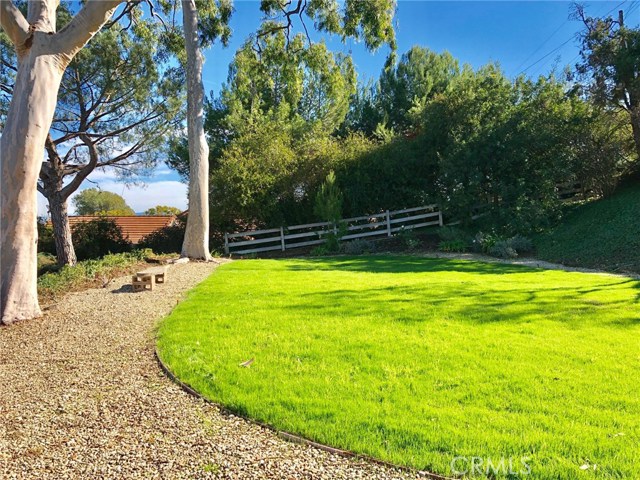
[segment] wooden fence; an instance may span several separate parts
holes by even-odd
[[[225,254],[246,254],[289,249],[311,246],[325,243],[327,234],[331,232],[337,232],[337,226],[329,222],[320,222],[308,224],[235,233],[225,233]],[[403,230],[409,230],[429,226],[443,226],[443,220],[442,213],[435,204],[401,210],[389,211],[377,214],[344,219],[346,233],[340,240],[348,240],[372,237],[392,236],[396,232]]]

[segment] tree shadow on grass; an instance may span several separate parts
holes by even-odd
[[[572,329],[596,322],[623,327],[640,325],[640,310],[635,292],[627,295],[620,290],[640,289],[640,281],[632,279],[607,277],[585,286],[575,286],[568,280],[553,282],[546,278],[543,283],[539,277],[545,270],[525,266],[401,256],[403,257],[366,257],[326,259],[314,259],[286,266],[294,271],[350,271],[372,273],[415,273],[446,272],[505,275],[504,281],[498,280],[484,288],[482,281],[439,281],[385,286],[345,288],[329,288],[302,294],[286,308],[335,316],[360,315],[406,323],[422,323],[447,318],[480,324],[499,322],[524,323],[545,320],[563,323]],[[508,279],[511,274],[531,274],[530,278]],[[619,309],[619,315],[602,315],[605,311],[610,314],[610,309]]]
[[[351,257],[314,258],[292,263],[285,268],[296,271],[333,270],[374,273],[465,272],[479,274],[487,274],[496,275],[513,273],[517,274],[544,270],[527,266],[466,260],[444,259],[413,256],[361,256]]]

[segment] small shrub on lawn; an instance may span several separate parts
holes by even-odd
[[[459,240],[449,240],[441,241],[438,246],[438,249],[443,252],[460,253],[465,252],[467,248],[466,242],[458,239]]]
[[[356,255],[367,254],[375,252],[376,247],[374,243],[370,241],[362,239],[357,239],[352,241],[345,243],[341,245],[341,251],[346,254],[351,255]]]

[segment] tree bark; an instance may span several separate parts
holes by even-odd
[[[195,0],[182,0],[183,18],[183,23],[187,56],[187,86],[188,98],[187,121],[190,164],[189,191],[189,208],[185,236],[183,243],[181,256],[194,259],[210,260],[209,241],[209,151],[204,129],[204,102],[205,94],[202,80],[203,60],[198,33],[198,19]]]
[[[42,0],[29,2],[27,20],[9,0],[0,0],[0,23],[14,43],[18,57],[18,67],[13,94],[0,143],[0,323],[6,325],[18,320],[34,318],[41,315],[37,294],[37,181],[43,159],[45,141],[50,129],[56,105],[58,91],[65,68],[76,53],[100,28],[110,17],[119,1],[89,0],[67,27],[57,34],[55,19],[57,0]]]
[[[62,198],[58,195],[48,198],[52,224],[53,228],[53,233],[56,249],[57,262],[59,266],[69,265],[72,266],[77,263],[77,259],[72,241],[72,235],[68,215],[68,204],[66,198]]]
[[[41,32],[34,32],[31,49],[20,60],[11,103],[4,130],[0,142],[0,152],[2,160],[2,183],[1,202],[2,218],[0,227],[2,251],[0,255],[1,272],[0,277],[1,284],[0,299],[2,311],[1,323],[8,324],[17,320],[33,318],[41,315],[37,295],[37,181],[43,157],[44,144],[52,120],[57,98],[57,93],[65,66],[58,57],[49,51],[48,35]]]

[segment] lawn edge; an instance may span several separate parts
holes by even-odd
[[[221,404],[211,400],[200,393],[192,387],[179,379],[162,360],[158,352],[157,345],[154,348],[154,355],[159,366],[163,373],[175,384],[188,394],[203,401],[208,404],[213,406],[225,415],[231,415],[240,418],[252,424],[273,432],[280,438],[293,443],[304,445],[346,458],[362,460],[396,470],[414,474],[421,477],[433,480],[457,480],[453,477],[448,477],[434,473],[405,466],[393,464],[370,456],[332,447],[277,428],[269,424],[264,423],[233,411]]]

